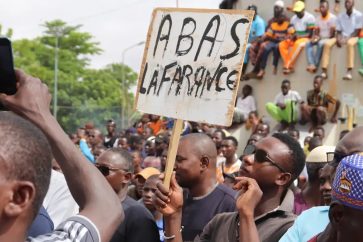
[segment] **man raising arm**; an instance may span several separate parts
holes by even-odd
[[[118,198],[99,171],[91,164],[86,159],[77,149],[62,129],[54,117],[50,114],[49,107],[51,99],[47,86],[38,79],[25,74],[20,71],[16,71],[18,86],[16,94],[12,96],[1,94],[0,99],[3,104],[11,110],[36,125],[46,136],[51,147],[54,156],[63,171],[72,195],[80,208],[80,216],[76,219],[69,219],[78,223],[81,219],[81,225],[88,224],[95,226],[98,230],[101,241],[109,241],[116,228],[120,223],[123,215],[119,208],[119,203]],[[67,241],[73,241],[71,232],[73,232],[70,228],[65,238],[71,238]],[[37,194],[37,188],[35,184],[33,193]],[[52,239],[46,241],[59,241],[50,235]],[[88,241],[98,241],[98,237],[93,239]],[[84,242],[84,237],[79,240]],[[58,235],[60,226],[56,232]],[[25,233],[21,237],[25,238]],[[38,241],[44,241],[39,239]]]

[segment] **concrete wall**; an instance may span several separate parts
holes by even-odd
[[[294,89],[300,92],[302,98],[306,99],[306,91],[312,88],[312,83],[314,75],[306,72],[307,62],[305,52],[302,52],[295,66],[295,73],[287,76],[282,74],[282,61],[280,59],[278,75],[272,75],[272,58],[269,56],[268,67],[266,70],[266,74],[263,80],[250,80],[246,82],[241,82],[239,88],[241,91],[242,86],[247,83],[253,86],[259,113],[262,115],[268,116],[264,106],[266,102],[273,100],[275,96],[280,90],[281,81],[286,78],[290,80]],[[353,94],[363,106],[363,79],[357,72],[360,67],[362,67],[361,61],[357,50],[355,59],[356,67],[354,70],[352,81],[343,81],[342,78],[346,70],[346,48],[342,49],[333,46],[330,66],[328,72],[329,76],[328,80],[324,83],[324,88],[337,97],[341,99],[343,94],[348,93]],[[254,4],[258,6],[259,15],[263,17],[266,21],[272,17],[274,0],[243,0],[236,3],[236,8],[245,9],[250,4]],[[341,123],[337,125],[330,124],[325,127],[327,135],[324,143],[331,145],[335,144],[340,131],[347,128],[347,124]],[[246,130],[243,127],[232,132],[240,140],[239,153],[243,150],[244,145],[251,132]],[[319,15],[312,10],[318,7],[318,1],[314,0],[306,0],[307,6],[307,10],[317,16]],[[363,117],[359,117],[358,104],[356,112],[357,116],[356,121],[359,125],[363,125]],[[356,1],[356,9],[363,12],[363,1]],[[307,135],[307,127],[298,127],[303,135]],[[293,0],[284,2],[286,6],[292,5]],[[341,11],[344,11],[344,0],[341,3]],[[253,66],[250,65],[246,72],[251,70]],[[292,16],[292,13],[287,12],[288,16]],[[331,10],[334,4],[331,0]],[[274,127],[275,123],[272,123],[272,128]]]
[[[282,60],[280,59],[278,72],[277,76],[272,74],[272,54],[269,58],[265,76],[263,80],[250,80],[246,82],[241,82],[239,88],[241,89],[243,85],[247,83],[253,86],[254,90],[254,94],[256,98],[259,112],[263,115],[267,115],[266,111],[264,106],[266,102],[273,100],[275,96],[280,90],[281,80],[288,78],[292,83],[292,88],[298,91],[305,100],[307,90],[311,89],[314,76],[306,71],[307,64],[305,52],[304,50],[299,57],[295,65],[295,73],[285,76],[282,72]],[[357,97],[363,106],[363,78],[358,73],[358,69],[362,67],[362,66],[357,48],[355,59],[355,68],[353,71],[353,81],[344,81],[342,78],[346,71],[346,48],[342,48],[332,47],[330,64],[328,72],[329,78],[324,84],[324,88],[329,91],[335,96],[341,99],[343,93],[350,93]],[[241,0],[236,5],[237,8],[244,9],[250,4],[254,4],[258,6],[258,14],[263,17],[266,21],[272,17],[274,0]],[[312,10],[318,7],[319,0],[306,0],[307,10],[308,11],[316,16],[319,15]],[[359,11],[363,11],[363,1],[359,0],[356,0],[356,7]],[[363,117],[357,117],[357,124],[363,124]],[[285,1],[285,6],[292,5],[293,0]],[[344,0],[341,0],[341,11],[345,11],[344,4]],[[332,9],[335,1],[331,0],[330,8]],[[248,65],[247,73],[252,69],[252,65]],[[346,127],[343,125],[339,125],[339,129],[343,129]],[[290,17],[293,14],[287,12]],[[246,137],[241,137],[242,141]],[[357,109],[357,114],[359,114]]]

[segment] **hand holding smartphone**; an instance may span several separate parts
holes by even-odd
[[[1,36],[0,41],[0,93],[4,93],[8,95],[12,95],[16,93],[16,80],[14,66],[13,61],[13,57],[11,43],[9,39]],[[0,102],[0,111],[3,110],[7,110]]]

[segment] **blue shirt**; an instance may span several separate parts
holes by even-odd
[[[52,221],[47,212],[43,206],[41,206],[41,207],[30,228],[29,228],[27,236],[30,237],[37,237],[37,236],[45,234],[50,233],[54,230],[54,225]]]
[[[81,139],[79,142],[79,146],[81,151],[86,158],[93,163],[95,163],[94,157],[89,148],[85,140]]]
[[[304,242],[308,241],[316,235],[323,231],[329,223],[329,215],[328,217],[329,210],[329,206],[318,206],[304,211],[300,216],[298,216],[294,223],[283,236],[278,242]]]
[[[258,15],[257,14],[253,22],[252,23],[249,36],[249,42],[251,42],[255,40],[256,38],[261,36],[264,35],[266,27],[266,24],[264,20]]]

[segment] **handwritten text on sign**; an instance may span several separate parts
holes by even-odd
[[[153,18],[150,26],[139,80],[136,107],[143,112],[181,119],[228,126],[231,122],[238,84],[250,26],[254,12],[244,11],[178,9],[156,9],[153,14]]]

